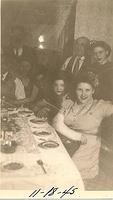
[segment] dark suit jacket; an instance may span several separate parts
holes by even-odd
[[[85,58],[85,60],[84,60],[80,69],[78,73],[73,73],[74,78],[75,77],[79,74],[85,72],[90,68],[91,64],[90,59],[89,58]],[[76,57],[72,57],[69,62],[67,66],[65,71],[69,73],[72,73],[72,68],[75,58]],[[76,64],[75,67],[74,71],[76,71]]]

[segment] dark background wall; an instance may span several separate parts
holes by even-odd
[[[26,44],[35,47],[39,52],[37,53],[39,57],[41,56],[42,57],[38,59],[43,61],[42,54],[43,56],[42,51],[40,55],[39,47],[39,43],[38,39],[40,35],[44,35],[44,40],[43,44],[44,50],[43,49],[44,54],[44,58],[51,60],[52,65],[57,64],[57,61],[60,54],[61,60],[63,60],[70,55],[72,51],[74,35],[75,17],[76,12],[75,6],[76,8],[76,0],[2,0],[1,4],[2,6],[1,12],[2,16],[2,46],[7,46],[9,42],[9,37],[10,27],[16,25],[22,25],[25,29],[25,34],[26,36],[24,42]],[[74,13],[73,10],[73,4],[74,6]]]
[[[38,45],[38,38],[40,35],[44,35],[45,39],[45,48],[53,49],[57,49],[60,50],[61,46],[59,46],[58,42],[58,38],[60,34],[60,33],[65,25],[67,19],[73,2],[73,0],[2,0],[2,43],[7,45],[9,38],[8,38],[10,27],[13,25],[17,24],[22,25],[25,27],[26,33],[26,40],[25,42],[30,45],[37,47]]]

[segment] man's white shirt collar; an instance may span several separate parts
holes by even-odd
[[[23,52],[23,48],[22,47],[20,48],[14,48],[14,54],[18,56],[21,56]]]

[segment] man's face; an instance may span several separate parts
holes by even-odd
[[[78,39],[77,39],[74,45],[74,47],[73,54],[77,56],[81,56],[79,57],[84,56],[85,56],[86,51],[85,53],[86,49],[87,45],[88,47],[88,40],[85,38],[80,38]]]

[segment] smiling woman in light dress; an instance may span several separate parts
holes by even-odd
[[[102,100],[97,100],[93,98],[93,97],[95,90],[95,86],[97,85],[97,81],[94,76],[87,74],[83,74],[85,75],[82,75],[76,79],[75,88],[76,99],[74,103],[71,101],[64,105],[61,110],[56,116],[53,121],[53,125],[58,132],[72,140],[77,140],[81,141],[81,145],[80,147],[75,153],[72,158],[79,170],[81,174],[83,179],[91,179],[95,177],[98,173],[98,164],[101,141],[98,135],[100,125],[103,118],[109,116],[113,114],[113,104],[110,102]]]

